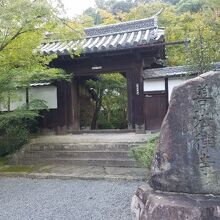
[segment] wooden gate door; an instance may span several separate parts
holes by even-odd
[[[145,94],[144,101],[144,106],[145,122],[145,126],[146,130],[156,130],[160,129],[162,122],[165,116],[167,111],[168,103],[167,96],[165,92],[159,92],[155,93],[149,93]]]

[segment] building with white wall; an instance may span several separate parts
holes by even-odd
[[[165,115],[167,111],[172,92],[175,87],[196,76],[197,74],[189,71],[188,67],[182,66],[177,66],[173,67],[168,67],[162,68],[148,69],[144,70],[143,74],[144,84],[144,107],[145,121],[146,129],[154,130],[155,129],[159,129]],[[220,62],[214,64],[214,70],[220,69]]]
[[[44,102],[48,109],[57,109],[57,86],[50,83],[45,82],[43,83],[36,83],[30,84],[30,87],[26,89],[22,88],[17,88],[17,90],[13,92],[12,96],[8,96],[8,98],[4,103],[0,103],[0,111],[4,112],[9,111],[13,111],[16,109],[26,105],[30,103],[35,100],[40,100]]]
[[[168,108],[171,95],[174,87],[179,85],[189,79],[197,75],[188,71],[186,67],[180,66],[175,67],[167,67],[163,68],[147,69],[143,71],[143,87],[144,95],[143,99],[144,105],[145,130],[158,130],[160,127]],[[46,82],[41,83],[32,83],[28,89],[24,89],[18,88],[14,96],[4,103],[0,103],[0,111],[12,111],[18,108],[35,100],[43,100],[47,106],[48,110],[40,109],[44,116],[41,120],[40,124],[43,128],[47,128],[52,129],[57,128],[57,120],[59,119],[58,115],[62,118],[64,117],[62,113],[58,113],[60,109],[64,109],[64,102],[67,98],[72,102],[67,102],[72,105],[74,110],[77,109],[77,101],[78,97],[77,92],[77,83],[75,83],[71,92],[74,99],[69,99],[69,93],[64,92],[67,85],[64,86],[63,83],[58,82],[54,83]],[[220,63],[215,63],[215,69],[220,69]],[[70,115],[75,112],[69,112]],[[74,121],[77,122],[77,116]]]

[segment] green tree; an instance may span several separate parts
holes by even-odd
[[[159,17],[159,27],[165,27],[165,32],[166,42],[174,42],[182,40],[190,40],[191,42],[188,48],[183,45],[178,45],[170,46],[166,48],[166,52],[168,56],[168,65],[182,65],[192,63],[197,63],[193,66],[199,66],[198,61],[205,62],[208,64],[203,66],[210,66],[210,62],[214,62],[220,59],[218,49],[220,42],[219,36],[220,34],[220,19],[218,7],[220,5],[214,0],[209,1],[204,1],[200,11],[196,12],[190,11],[182,12],[178,10],[178,5],[174,6],[157,1],[147,4],[143,4],[136,7],[131,10],[126,16],[126,20],[131,20],[144,18],[152,16],[162,8],[165,9]],[[197,71],[201,73],[201,70]],[[200,68],[202,65],[200,63]]]
[[[70,21],[60,17],[62,12],[62,6],[60,1],[53,1],[53,4],[55,4],[56,8],[46,0],[0,0],[0,104],[7,104],[8,100],[16,98],[16,93],[19,89],[29,87],[30,82],[42,80],[48,80],[60,78],[66,78],[63,71],[59,69],[49,68],[48,64],[56,56],[44,56],[38,52],[37,48],[43,41],[62,40],[67,40],[71,38],[71,40],[77,39],[83,34],[80,30],[74,31],[81,28],[75,21]],[[24,130],[23,134],[26,133],[26,122],[32,120],[37,116],[37,112],[28,111],[26,106],[23,108],[16,110],[18,111],[6,113],[0,112],[0,136],[11,137],[10,132],[15,133],[20,130]],[[0,140],[0,147],[2,146]]]
[[[65,21],[59,18],[59,11],[55,10],[47,0],[40,0],[36,1],[28,0],[1,0],[0,5],[0,64],[0,103],[9,93],[13,93],[19,87],[28,87],[30,82],[41,80],[55,79],[59,77],[62,77],[63,71],[58,69],[49,68],[48,64],[55,56],[49,56],[45,57],[37,52],[37,48],[44,40],[49,41],[60,38],[62,41],[71,38],[71,40],[77,39],[81,34],[80,30],[76,32],[71,31],[77,27],[76,22]],[[45,34],[48,36],[45,38]]]
[[[177,10],[180,12],[186,12],[190,11],[191,12],[197,12],[201,11],[203,6],[204,6],[205,0],[181,0],[177,5]]]
[[[86,20],[88,21],[89,20],[88,16],[89,17],[91,18],[90,22],[92,19],[92,23],[87,23],[86,27],[87,25],[87,27],[90,26],[92,25],[89,25],[91,24],[93,25],[92,26],[97,25],[98,25],[102,23],[102,19],[99,13],[98,14],[98,10],[95,8],[89,7],[91,8],[86,9],[83,13],[84,19],[87,18]]]
[[[36,52],[36,49],[45,38],[45,34],[50,35],[49,40],[57,39],[58,37],[67,40],[70,36],[70,32],[69,27],[60,20],[56,14],[56,12],[46,0],[35,1],[27,0],[18,0],[14,1],[10,0],[2,0],[0,8],[0,51],[1,73],[8,72],[8,76],[10,74],[8,70],[15,70],[21,79],[22,77],[22,72],[27,73],[27,69],[29,74],[25,73],[25,78],[31,75],[32,71],[35,72],[39,69],[41,73],[49,71],[50,75],[53,69],[46,68],[48,63],[53,57],[46,57],[42,56]],[[75,33],[71,33],[71,39],[76,39],[76,31]],[[62,36],[60,33],[62,29]],[[79,37],[78,33],[77,37]]]
[[[213,21],[212,17],[206,17],[208,16],[201,13],[198,13],[193,15],[194,20],[192,28],[194,32],[191,32],[191,37],[190,35],[191,42],[188,49],[188,56],[187,63],[191,69],[199,74],[201,74],[210,70],[213,69],[212,64],[220,59],[219,49],[220,41],[218,37],[220,33],[218,29],[214,28],[217,24],[215,21]]]
[[[182,0],[162,0],[165,2],[175,5],[181,1]]]
[[[95,104],[95,108],[91,124],[91,129],[97,129],[97,121],[102,128],[111,128],[127,126],[127,88],[126,79],[120,74],[104,74],[99,76],[99,79],[95,81],[91,80],[87,81],[87,84],[93,92],[93,97]]]

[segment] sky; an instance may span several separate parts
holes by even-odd
[[[90,7],[94,7],[95,3],[94,0],[62,0],[63,3],[68,17],[72,17],[80,14],[86,9]]]

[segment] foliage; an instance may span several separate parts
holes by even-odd
[[[153,158],[155,153],[156,147],[158,143],[159,139],[159,134],[154,134],[156,135],[152,135],[147,142],[147,143],[131,149],[129,152],[129,155],[135,159],[142,167],[150,168],[152,163]]]
[[[1,113],[0,116],[0,135],[1,133],[0,140],[0,156],[3,156],[12,153],[17,150],[23,145],[28,142],[29,138],[30,127],[32,129],[32,125],[35,121],[35,119],[38,115],[39,114],[35,111],[31,111],[23,109],[19,109],[9,113]]]
[[[28,87],[31,82],[48,80],[60,78],[65,78],[63,70],[51,68],[48,66],[49,62],[56,56],[44,56],[37,52],[37,47],[44,41],[50,41],[56,39],[67,40],[71,38],[73,40],[78,38],[81,36],[81,32],[72,31],[77,28],[77,23],[73,21],[71,22],[58,18],[60,12],[56,9],[46,0],[33,1],[31,0],[1,0],[0,5],[0,64],[1,62],[0,71],[0,103],[9,96],[13,96],[14,91],[16,91],[18,87]],[[58,0],[57,6],[61,7]],[[80,29],[79,24],[77,29]]]
[[[118,22],[114,15],[111,13],[101,9],[99,9],[98,12],[101,18],[102,24],[106,25],[111,24],[117,23]]]
[[[179,3],[180,0],[165,0],[163,1],[174,5],[178,3]]]
[[[209,26],[209,20],[203,18],[202,15],[198,14],[196,15],[201,18],[196,22],[196,27],[194,31],[193,36],[191,36],[191,43],[189,46],[188,52],[187,63],[193,71],[199,73],[197,74],[201,74],[210,70],[213,69],[212,64],[214,61],[218,61],[219,57],[220,58],[218,49],[220,41],[219,39],[216,39],[216,34],[220,32],[213,28]]]
[[[1,106],[7,106],[11,99],[16,100],[18,90],[28,88],[31,82],[40,81],[46,81],[59,78],[66,79],[63,70],[48,67],[50,62],[56,56],[44,56],[37,51],[38,46],[44,41],[65,40],[72,40],[77,39],[82,36],[81,25],[76,21],[70,21],[60,17],[62,10],[62,5],[59,0],[52,1],[44,0],[0,0],[0,74],[0,100]],[[35,100],[27,105],[12,112],[8,108],[8,112],[0,112],[0,155],[8,154],[16,150],[28,141],[30,129],[35,122],[35,118],[38,116],[38,112],[30,109],[42,108],[45,104],[40,101]]]
[[[148,4],[143,4],[132,9],[126,16],[126,20],[140,19],[152,16],[162,8],[164,9],[163,13],[159,17],[159,26],[165,27],[166,42],[173,42],[190,39],[191,43],[188,48],[183,45],[176,45],[171,47],[167,47],[166,50],[168,57],[168,61],[169,65],[185,65],[183,64],[193,65],[195,70],[201,73],[210,68],[202,68],[210,66],[212,62],[218,61],[220,57],[218,49],[220,42],[219,35],[220,23],[219,10],[220,4],[217,5],[216,0],[206,1],[199,1],[199,8],[195,11],[195,4],[187,4],[192,1],[182,0],[175,6],[174,6],[158,1]],[[186,4],[189,6],[186,8]]]
[[[181,0],[177,5],[177,10],[180,12],[195,12],[195,13],[200,11],[202,8],[204,4],[204,1],[202,0]]]
[[[29,138],[29,134],[26,129],[22,126],[20,127],[11,125],[6,129],[5,134],[2,135],[0,139],[0,156],[4,156],[8,154],[12,153],[17,150],[26,143],[28,142]]]
[[[95,103],[91,102],[91,99],[88,93],[84,94],[84,96],[82,92],[80,92],[80,128],[83,129],[89,129],[91,126],[91,122],[93,117],[94,109],[94,104]]]
[[[8,160],[7,159],[6,157],[0,157],[0,167],[2,167],[6,165]]]
[[[101,24],[102,23],[102,19],[100,15],[95,8],[89,7],[91,8],[86,9],[83,13],[83,14],[81,18],[83,19],[83,23],[87,26],[85,27],[88,27]]]
[[[87,85],[92,92],[93,99],[95,102],[95,109],[92,122],[91,128],[96,130],[97,126],[97,122],[99,128],[121,128],[127,127],[127,86],[126,79],[120,74],[104,74],[99,76],[98,81],[91,80],[87,81]]]
[[[110,12],[108,13],[116,14],[120,12],[129,12],[132,7],[134,7],[135,3],[131,0],[95,0],[96,4],[98,8]]]
[[[216,0],[166,0],[162,1],[158,0],[152,1],[142,0],[132,1],[126,1],[126,4],[132,4],[128,11],[124,5],[124,9],[116,12],[116,13],[112,10],[117,1],[113,0],[104,0],[106,1],[96,0],[97,8],[102,24],[107,24],[116,23],[120,21],[123,21],[139,19],[150,17],[154,15],[162,8],[165,9],[159,17],[159,27],[165,27],[166,42],[173,42],[185,40],[191,40],[189,46],[181,44],[183,45],[166,46],[166,51],[168,59],[168,65],[188,65],[200,74],[210,69],[212,62],[217,62],[220,58],[219,48],[220,40],[219,36],[220,32],[220,2]]]
[[[49,68],[48,65],[50,61],[55,57],[53,56],[43,56],[36,51],[36,49],[44,39],[52,41],[51,40],[59,38],[64,39],[75,39],[81,35],[77,32],[73,33],[71,28],[75,28],[74,22],[68,23],[69,22],[64,23],[63,20],[58,18],[57,10],[50,5],[47,0],[34,1],[30,0],[18,0],[14,1],[10,0],[2,0],[0,6],[0,60],[1,64],[0,69],[0,98],[3,92],[8,91],[13,91],[16,86],[28,86],[30,82],[41,80],[55,79],[62,77],[63,71],[58,69]],[[45,38],[45,33],[50,37]]]

